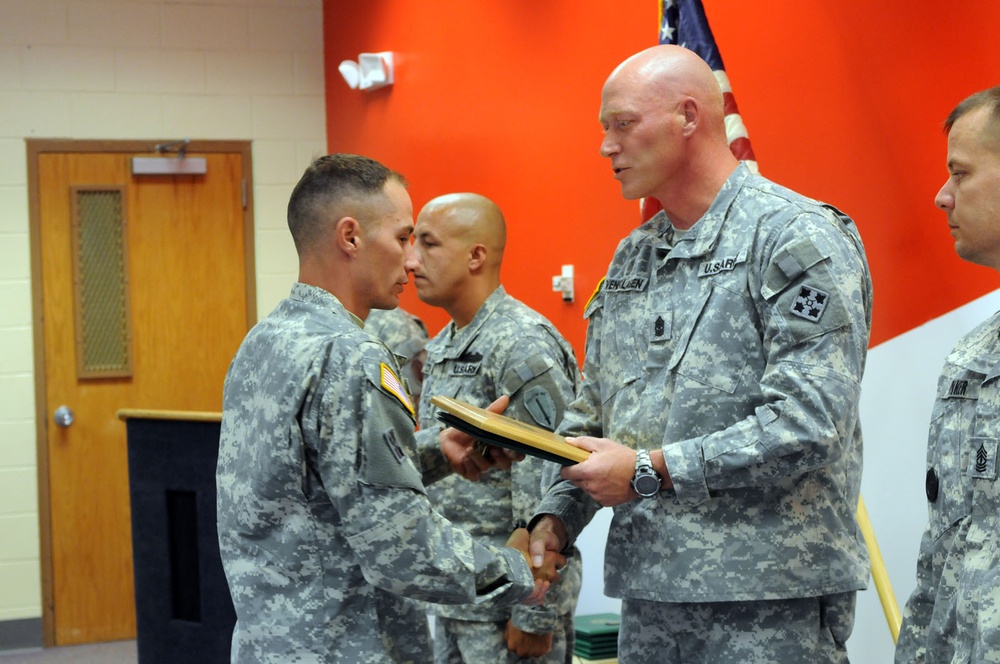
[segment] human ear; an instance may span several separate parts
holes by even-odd
[[[697,125],[700,115],[700,109],[697,103],[694,99],[688,98],[682,105],[684,116],[684,132],[688,134],[692,132]]]
[[[358,240],[361,234],[361,230],[359,222],[355,219],[351,217],[344,217],[336,222],[334,233],[334,237],[336,245],[340,250],[350,254],[356,253]]]
[[[485,264],[488,252],[485,246],[481,244],[476,244],[471,247],[469,257],[469,270],[477,270]]]

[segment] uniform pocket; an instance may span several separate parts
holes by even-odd
[[[678,374],[704,385],[732,394],[738,389],[752,357],[762,357],[760,337],[755,325],[755,311],[752,303],[745,295],[715,284],[701,300],[696,311],[691,313],[687,324],[681,332],[679,343],[669,364]]]
[[[602,320],[601,347],[600,357],[602,378],[600,382],[602,401],[606,403],[616,395],[621,389],[642,377],[646,359],[646,330],[644,324],[646,318],[641,306],[645,298],[627,293],[605,294],[605,312]]]

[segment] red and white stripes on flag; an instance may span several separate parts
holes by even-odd
[[[708,23],[701,0],[658,0],[660,13],[659,44],[676,44],[692,50],[705,60],[712,69],[723,93],[727,136],[731,150],[736,157],[747,164],[754,172],[758,172],[758,165],[744,124],[739,112],[737,104],[717,46]],[[643,221],[648,220],[663,207],[655,199],[645,198],[641,201],[641,216]]]

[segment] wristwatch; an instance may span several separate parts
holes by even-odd
[[[636,456],[635,473],[631,481],[632,488],[643,498],[654,498],[658,495],[661,485],[661,477],[653,468],[648,450],[638,450]]]

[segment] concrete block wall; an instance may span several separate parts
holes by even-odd
[[[0,623],[41,617],[36,442],[26,149],[25,138],[251,140],[253,158],[258,316],[264,316],[288,291],[298,267],[286,226],[284,209],[290,190],[312,158],[326,151],[323,69],[322,0],[0,0]]]

